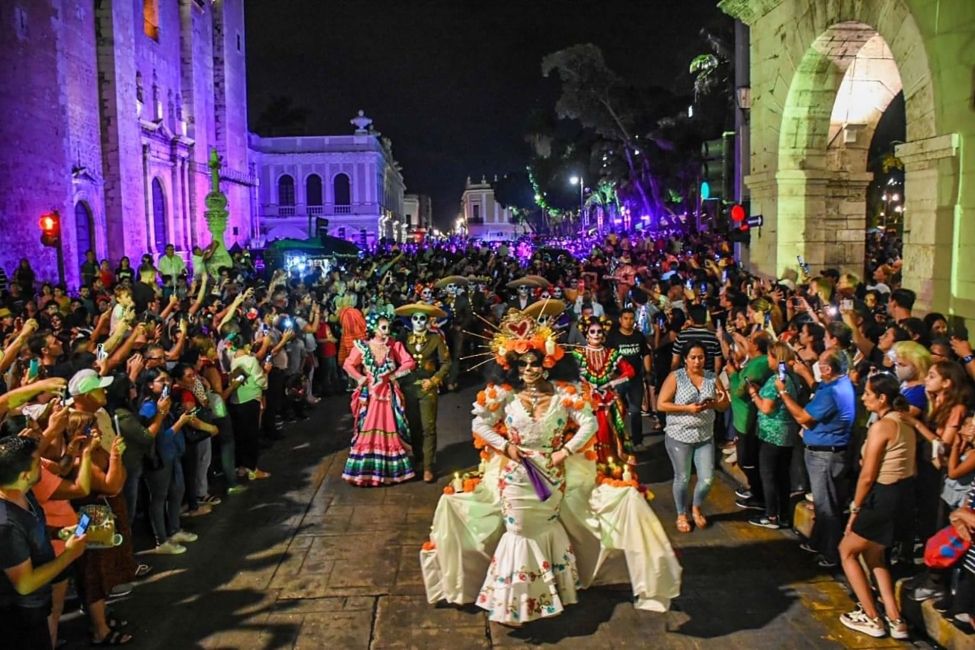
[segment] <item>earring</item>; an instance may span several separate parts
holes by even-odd
[[[542,372],[543,379],[547,379],[549,375],[549,372],[546,370]]]

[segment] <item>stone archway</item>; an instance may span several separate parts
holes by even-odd
[[[825,3],[802,0],[722,0],[720,8],[750,26],[751,91],[750,130],[750,175],[746,178],[753,212],[764,214],[766,227],[752,236],[751,263],[761,273],[778,276],[796,265],[795,255],[803,254],[817,271],[828,265],[862,272],[865,222],[866,151],[880,114],[901,85],[905,97],[907,142],[895,150],[906,166],[905,191],[904,284],[918,291],[920,308],[949,309],[954,301],[959,265],[957,233],[960,221],[958,183],[959,135],[950,130],[974,132],[961,115],[943,124],[946,101],[964,102],[969,88],[950,87],[933,77],[931,61],[939,68],[954,65],[950,57],[972,58],[959,46],[918,27],[929,20],[919,0],[831,0]]]

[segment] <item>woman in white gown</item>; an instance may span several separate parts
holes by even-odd
[[[437,506],[429,539],[419,556],[429,603],[445,600],[457,604],[474,602],[489,612],[490,620],[510,626],[560,614],[567,605],[577,602],[577,590],[596,585],[631,583],[637,609],[662,612],[679,593],[681,569],[660,522],[647,503],[645,495],[626,472],[622,481],[599,476],[591,441],[598,426],[588,397],[577,383],[550,381],[549,371],[572,375],[571,369],[557,363],[564,355],[553,330],[538,323],[538,316],[561,310],[561,302],[549,300],[541,310],[508,313],[491,343],[491,352],[510,384],[491,384],[479,393],[473,411],[474,445],[482,450],[482,481],[472,490],[456,493],[448,489]]]
[[[485,442],[503,453],[499,484],[502,514],[505,530],[496,548],[477,602],[479,606],[489,611],[491,620],[511,624],[559,614],[565,605],[576,603],[579,578],[575,556],[565,529],[559,518],[565,487],[565,460],[571,454],[581,452],[598,428],[589,404],[584,401],[579,409],[564,404],[581,400],[569,400],[564,386],[558,388],[547,380],[542,353],[532,350],[516,357],[521,386],[513,392],[498,388],[498,401],[475,411],[473,429]],[[579,428],[571,439],[563,444],[563,433],[570,420]],[[507,439],[494,430],[503,416]]]

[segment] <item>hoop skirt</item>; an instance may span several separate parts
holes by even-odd
[[[490,620],[514,625],[560,614],[566,606],[577,602],[577,591],[596,584],[632,583],[637,608],[664,612],[679,593],[681,567],[658,520],[640,492],[632,486],[597,485],[595,461],[582,452],[598,427],[590,406],[573,384],[559,385],[548,412],[536,421],[506,387],[490,387],[479,399],[474,410],[474,435],[499,451],[506,442],[517,445],[524,459],[520,464],[498,453],[487,464],[483,479],[473,491],[443,496],[435,513],[430,540],[420,558],[429,603],[443,599],[456,604],[475,602],[489,613]],[[572,454],[560,468],[547,466],[552,452],[562,447],[565,431],[577,427],[576,434],[564,445]],[[552,493],[543,501],[539,493]]]

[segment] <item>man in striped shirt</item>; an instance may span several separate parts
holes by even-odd
[[[723,360],[720,344],[714,332],[706,326],[707,314],[707,309],[704,305],[694,304],[687,308],[689,319],[686,325],[678,334],[672,349],[672,370],[680,367],[684,351],[692,344],[699,344],[704,348],[706,355],[705,369],[713,370],[716,375],[721,371]]]

